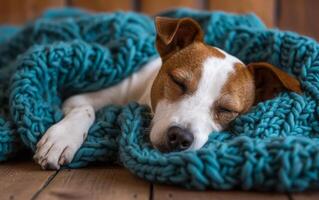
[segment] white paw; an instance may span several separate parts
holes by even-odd
[[[63,165],[67,164],[71,162],[75,154],[82,144],[86,137],[87,133],[80,130],[76,128],[71,124],[63,122],[59,122],[48,129],[37,145],[37,149],[33,158],[43,169],[50,169],[57,170]]]

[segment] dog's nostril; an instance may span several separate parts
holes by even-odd
[[[173,142],[176,141],[177,137],[177,133],[175,132],[171,132],[173,133],[168,134],[169,140],[169,142]]]
[[[167,132],[167,141],[168,147],[170,151],[180,151],[185,150],[190,147],[193,142],[194,138],[193,134],[188,130],[186,129],[181,128],[177,126],[173,126],[169,128]]]
[[[181,147],[186,148],[188,148],[190,146],[190,142],[186,141],[185,141],[181,143]]]

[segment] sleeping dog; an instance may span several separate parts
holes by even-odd
[[[86,138],[89,129],[95,119],[95,111],[109,104],[117,104],[124,105],[131,101],[150,106],[154,115],[150,135],[151,144],[160,151],[165,152],[192,150],[200,149],[208,139],[209,134],[214,131],[220,131],[224,129],[237,117],[246,112],[255,104],[273,97],[279,92],[285,90],[297,92],[301,91],[299,82],[288,74],[267,63],[253,63],[246,65],[238,59],[220,49],[208,45],[203,42],[203,33],[198,23],[190,18],[176,19],[157,17],[155,21],[157,32],[156,45],[160,58],[151,61],[139,71],[127,78],[117,85],[99,91],[72,96],[63,103],[64,118],[56,124],[50,127],[38,143],[34,159],[44,169],[58,169],[63,165],[71,162],[75,154]]]

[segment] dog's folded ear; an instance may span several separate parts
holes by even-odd
[[[167,59],[171,54],[179,50],[184,48],[192,43],[196,41],[203,41],[203,33],[200,26],[197,22],[190,18],[184,18],[178,19],[163,17],[155,17],[155,23],[157,32],[156,45],[157,49],[161,56],[163,60]]]
[[[253,76],[255,84],[255,104],[261,101],[264,101],[273,97],[280,92],[285,90],[292,91],[299,93],[301,93],[300,84],[298,80],[287,73],[272,65],[268,63],[259,62],[261,63],[252,63],[247,65],[248,69]]]

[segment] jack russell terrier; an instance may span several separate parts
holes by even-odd
[[[75,154],[86,138],[89,129],[95,119],[95,111],[109,104],[117,104],[124,105],[131,101],[136,101],[141,104],[149,105],[152,109],[154,115],[150,135],[150,140],[153,146],[163,152],[194,150],[201,148],[208,139],[209,134],[214,131],[220,131],[224,129],[238,116],[246,112],[257,103],[271,98],[279,92],[285,90],[301,92],[300,85],[298,81],[290,75],[267,63],[254,63],[246,65],[238,59],[217,48],[208,45],[203,42],[203,32],[197,22],[189,18],[176,19],[157,17],[155,21],[157,31],[156,46],[161,58],[156,59],[151,61],[139,71],[116,85],[99,91],[72,96],[63,103],[63,110],[65,117],[59,122],[48,129],[37,145],[37,149],[34,156],[35,161],[45,169],[58,169],[63,165],[71,162]]]

